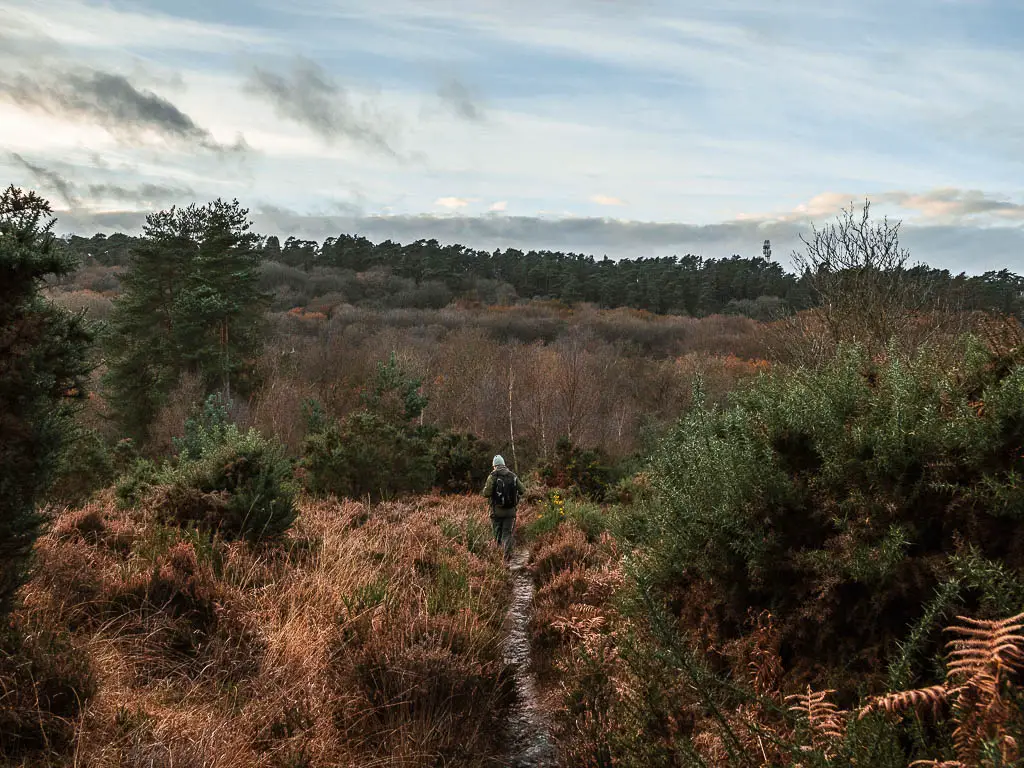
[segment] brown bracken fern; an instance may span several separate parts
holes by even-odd
[[[928,713],[935,717],[939,716],[947,703],[951,691],[944,683],[926,688],[893,693],[871,699],[860,711],[859,718],[863,718],[872,712],[881,711],[890,714],[912,710],[916,712],[919,716]]]
[[[810,734],[812,748],[821,749],[826,758],[831,757],[834,745],[842,740],[845,727],[844,713],[838,709],[836,705],[827,698],[834,690],[813,691],[809,685],[806,693],[786,697],[786,702],[795,702],[788,708],[806,720]]]
[[[946,629],[956,637],[947,644],[949,659],[946,683],[925,689],[900,692],[873,699],[860,711],[860,718],[876,710],[891,713],[912,710],[920,714],[928,709],[935,715],[949,702],[955,726],[953,738],[957,761],[915,761],[912,766],[936,768],[971,768],[992,764],[985,754],[998,754],[1000,766],[1014,764],[1020,757],[1019,745],[1009,731],[1015,726],[1020,726],[1021,712],[1013,700],[1015,689],[1019,690],[1018,676],[1024,669],[1024,613],[1003,620],[987,621],[958,616],[960,624]]]
[[[757,694],[777,701],[780,696],[779,691],[783,675],[782,662],[779,653],[780,640],[770,612],[762,611],[757,617],[748,667],[752,686]]]

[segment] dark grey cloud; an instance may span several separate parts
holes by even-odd
[[[457,116],[469,121],[478,122],[484,119],[483,109],[477,94],[458,78],[450,77],[442,82],[436,91],[443,104]]]
[[[76,210],[85,202],[101,200],[129,204],[141,207],[154,207],[166,202],[190,198],[195,196],[195,191],[190,186],[158,183],[142,183],[131,187],[114,183],[77,183],[70,180],[59,171],[29,160],[17,153],[11,153],[10,157],[15,163],[29,172],[36,187],[45,193],[55,193],[69,209]]]
[[[391,145],[388,122],[372,104],[364,102],[358,109],[354,106],[346,90],[340,85],[319,65],[307,59],[299,58],[293,62],[289,71],[280,74],[255,65],[248,74],[245,90],[268,101],[279,116],[304,126],[328,143],[344,138],[393,157],[398,157],[398,153]]]
[[[191,187],[184,185],[180,186],[150,183],[145,183],[132,187],[109,183],[89,184],[87,188],[89,198],[108,200],[145,206],[157,205],[164,202],[196,197],[195,192]]]
[[[31,174],[37,185],[46,190],[55,192],[64,201],[67,206],[72,208],[77,207],[79,201],[74,184],[56,171],[28,161],[18,153],[11,153],[11,158],[19,165],[26,169]]]
[[[244,149],[244,143],[241,138],[233,145],[224,145],[215,141],[209,133],[170,101],[149,90],[137,88],[125,76],[94,70],[72,71],[44,71],[0,74],[0,96],[23,107],[38,109],[57,116],[94,122],[122,139],[137,140],[150,131],[167,139],[188,143],[217,151]]]

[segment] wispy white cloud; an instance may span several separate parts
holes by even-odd
[[[924,218],[954,223],[964,223],[972,218],[989,216],[999,219],[1024,221],[1024,203],[1017,203],[1004,199],[999,199],[980,190],[964,190],[953,188],[941,188],[918,194],[903,192],[889,192],[878,196],[881,201],[893,203],[904,209],[919,212]]]
[[[49,0],[44,4],[30,4],[16,0],[0,0],[0,16],[4,32],[14,38],[35,40],[42,38],[54,43],[71,47],[141,51],[172,50],[207,52],[222,52],[227,47],[248,47],[274,44],[276,38],[272,33],[239,24],[218,24],[150,11],[132,11],[108,2],[91,2],[87,0]]]
[[[743,213],[736,218],[741,221],[809,222],[831,218],[845,208],[857,207],[867,200],[877,209],[892,212],[910,221],[929,224],[968,225],[973,223],[984,224],[1019,221],[1024,223],[1024,203],[1017,203],[1000,196],[986,193],[981,190],[944,187],[918,192],[891,190],[857,195],[834,192],[821,193],[789,210],[770,213]]]

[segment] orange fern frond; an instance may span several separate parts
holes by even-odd
[[[786,697],[786,702],[795,702],[789,709],[806,719],[810,732],[813,746],[824,749],[827,757],[833,744],[843,738],[845,729],[844,714],[828,697],[834,690],[813,691],[809,685],[806,694],[797,694]]]
[[[926,688],[899,692],[872,698],[859,712],[858,719],[862,719],[869,714],[876,711],[884,711],[887,715],[912,709],[920,715],[924,712],[928,712],[937,717],[948,700],[952,691],[944,685],[937,685]]]
[[[948,666],[948,678],[970,680],[977,678],[979,684],[998,684],[1002,671],[1017,672],[1024,670],[1024,613],[1006,619],[995,621],[978,620],[967,617],[957,617],[964,625],[950,627],[946,630],[961,637],[947,643],[951,660]]]
[[[748,663],[753,687],[758,694],[776,699],[779,694],[779,687],[783,673],[782,663],[779,653],[779,637],[770,612],[764,611],[756,618],[756,628],[753,634],[754,643],[750,653],[751,659]]]
[[[956,637],[947,643],[949,658],[946,683],[924,689],[899,692],[872,699],[860,710],[860,719],[873,711],[897,712],[912,708],[919,712],[930,709],[937,716],[943,704],[951,703],[952,718],[956,725],[952,735],[957,761],[917,760],[911,766],[938,768],[965,768],[979,765],[983,748],[995,746],[1000,753],[1001,765],[1014,764],[1020,757],[1018,743],[1007,731],[1021,726],[1022,714],[1015,705],[1011,689],[1020,683],[1014,677],[1024,671],[1024,613],[1001,620],[982,620],[959,616],[959,623],[946,629]]]
[[[1004,763],[1014,761],[1018,752],[1016,741],[1006,733],[1007,725],[1021,716],[1006,694],[1006,687],[1013,675],[1024,668],[1024,613],[1003,620],[989,621],[958,617],[962,624],[946,630],[960,637],[949,642],[947,646],[951,660],[947,668],[947,678],[960,683],[953,712],[957,725],[953,733],[953,742],[958,757],[963,761],[969,761],[977,755],[985,743],[997,743]]]
[[[573,603],[569,608],[571,614],[551,621],[551,627],[563,634],[571,634],[582,639],[599,631],[606,623],[606,618],[600,614],[596,607],[584,604]]]

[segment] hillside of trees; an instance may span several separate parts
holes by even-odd
[[[601,308],[632,308],[660,314],[677,314],[700,317],[718,313],[740,314],[764,321],[809,308],[816,301],[808,273],[792,274],[772,259],[768,244],[762,257],[701,258],[696,256],[623,259],[547,251],[498,250],[490,253],[424,239],[405,245],[387,241],[376,244],[358,235],[342,235],[319,242],[288,237],[282,245],[278,236],[262,237],[256,249],[265,265],[265,285],[278,291],[281,309],[304,306],[316,298],[362,306],[440,308],[457,298],[469,298],[494,305],[535,298],[588,303]],[[1024,278],[1007,270],[970,276],[918,265],[906,266],[907,275],[927,293],[944,295],[947,301],[963,309],[1020,313],[1024,307]],[[86,266],[125,267],[141,238],[115,234],[66,237],[66,246]],[[375,280],[358,280],[358,274],[376,275]]]
[[[849,766],[977,768],[1020,766],[1024,730],[1024,342],[1020,278],[1007,271],[971,278],[912,266],[896,225],[851,210],[807,237],[796,277],[767,258],[614,260],[550,253],[478,253],[426,241],[404,246],[344,237],[319,244],[260,237],[240,202],[220,200],[152,213],[141,237],[56,238],[49,203],[12,186],[0,196],[0,618],[0,764],[31,766],[257,765],[278,768],[348,765],[495,766],[514,764],[511,722],[529,705],[556,747],[550,766]],[[516,582],[493,541],[481,488],[499,452],[527,484],[518,515]],[[528,668],[503,652],[509,614],[517,603],[530,603]],[[512,595],[524,578],[534,598]]]

